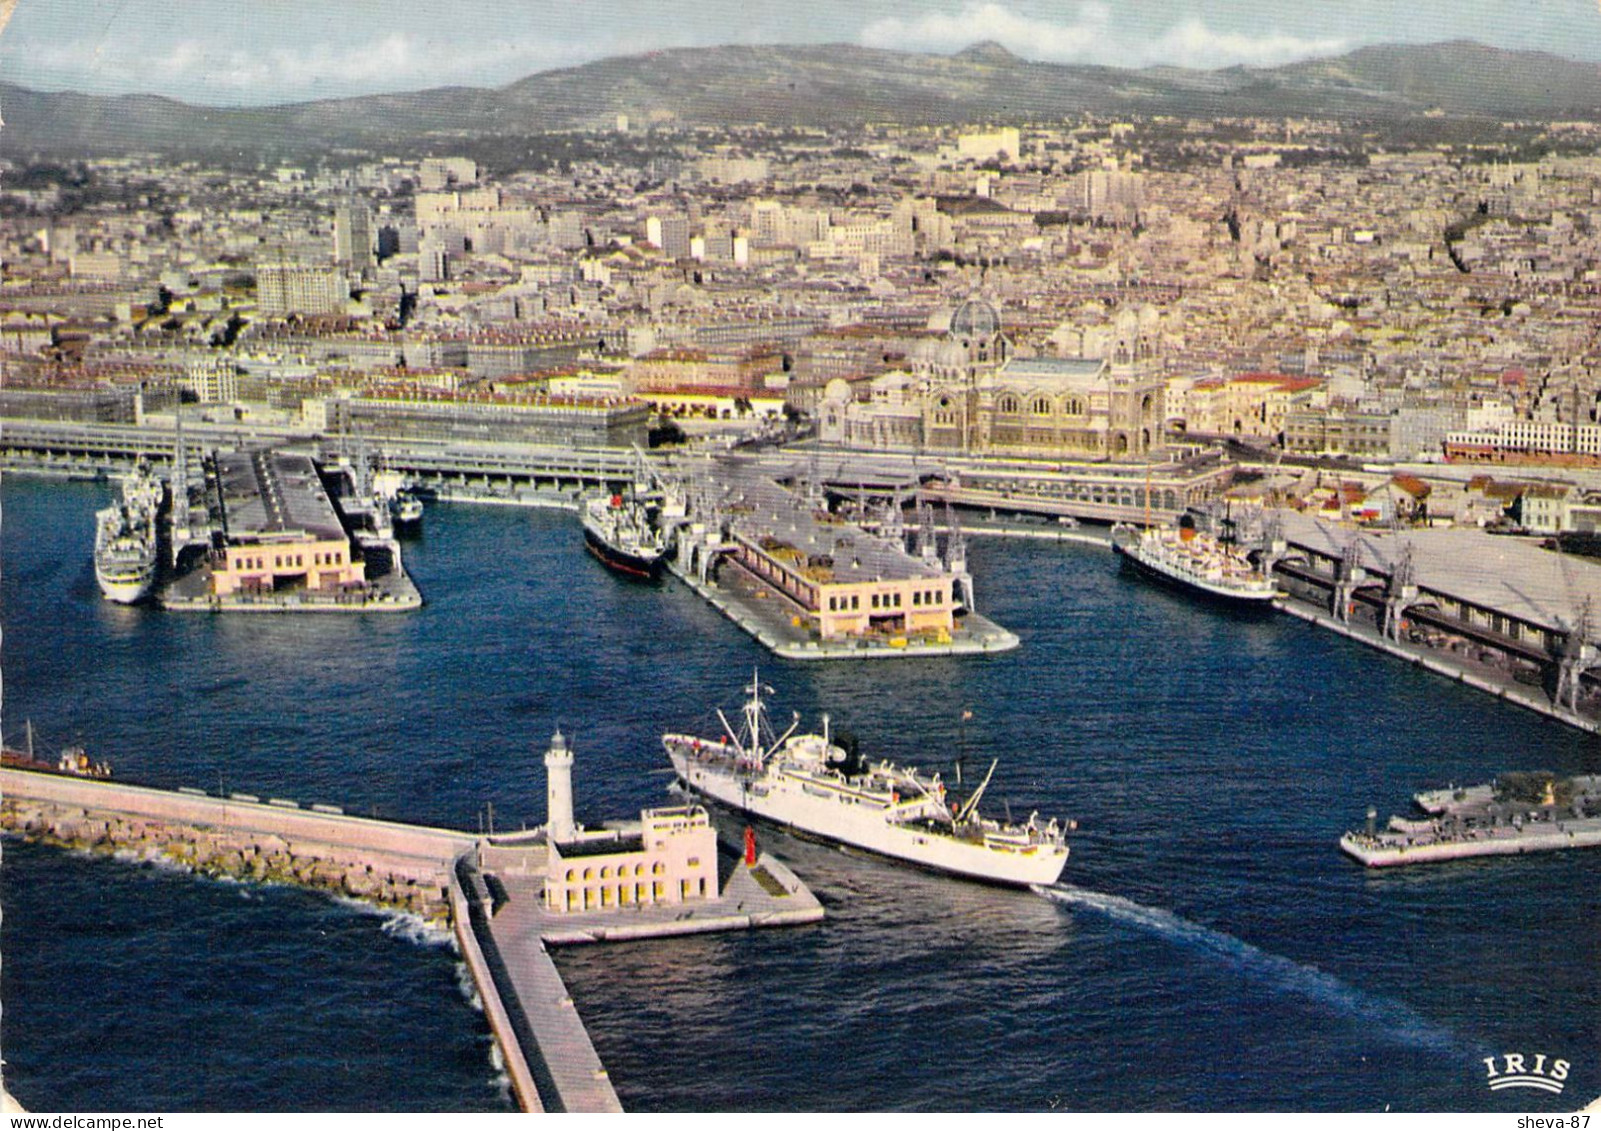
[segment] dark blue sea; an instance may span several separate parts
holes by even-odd
[[[1049,897],[955,882],[768,835],[830,912],[818,926],[564,951],[558,961],[624,1104],[631,1109],[1251,1110],[1573,1110],[1601,1092],[1601,854],[1551,854],[1371,875],[1340,855],[1335,841],[1368,807],[1402,812],[1416,789],[1518,769],[1601,770],[1597,741],[1285,617],[1237,615],[1148,585],[1092,546],[973,539],[971,557],[983,611],[1022,636],[1021,649],[989,658],[813,665],[779,663],[683,587],[624,584],[588,558],[571,515],[505,508],[434,505],[407,561],[429,604],[410,616],[209,616],[112,607],[97,594],[90,562],[93,512],[110,488],[12,477],[4,482],[0,592],[6,735],[18,737],[27,718],[49,750],[78,739],[130,782],[248,791],[475,830],[490,803],[499,829],[543,820],[543,749],[557,725],[576,741],[579,819],[622,816],[665,799],[661,731],[710,725],[759,664],[780,713],[828,711],[873,753],[926,766],[999,758],[991,804],[1079,820],[1063,885]],[[205,881],[177,872],[6,841],[0,880],[5,1085],[34,1110],[508,1109],[509,1098],[455,953],[415,924],[297,890]],[[1512,1053],[1571,1061],[1565,1094],[1488,1090],[1483,1057]]]

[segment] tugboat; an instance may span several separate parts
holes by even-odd
[[[133,476],[123,480],[121,502],[97,512],[94,560],[97,583],[106,599],[123,604],[137,603],[149,594],[155,582],[158,562],[157,529],[158,512],[163,498],[163,485],[146,464],[141,463]]]
[[[724,735],[716,740],[669,732],[661,740],[681,785],[734,810],[766,819],[816,839],[857,848],[947,874],[1005,886],[1049,885],[1059,878],[1068,855],[1064,826],[1053,820],[1041,825],[1036,813],[1021,825],[981,816],[977,808],[995,769],[994,761],[979,787],[962,801],[950,796],[940,776],[882,761],[872,764],[833,740],[825,714],[822,734],[797,734],[799,716],[781,736],[774,737],[766,717],[763,694],[771,691],[753,674],[738,734],[719,710]]]
[[[56,762],[52,763],[35,757],[33,729],[30,721],[27,725],[26,749],[19,750],[0,744],[0,764],[7,768],[36,772],[107,780],[113,774],[108,762],[91,760],[84,747],[75,743],[62,749]]]
[[[661,577],[672,540],[669,532],[662,530],[652,523],[649,503],[637,496],[625,497],[615,494],[588,499],[580,513],[587,548],[598,560],[615,571],[640,580],[656,581]]]
[[[423,503],[410,490],[402,488],[397,490],[388,503],[392,524],[395,529],[416,529],[421,523],[424,512]]]

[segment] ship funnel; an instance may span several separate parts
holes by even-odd
[[[1366,812],[1366,834],[1372,837],[1376,832],[1377,813],[1376,808],[1370,806]]]
[[[573,841],[576,831],[573,813],[572,774],[573,752],[558,728],[553,737],[544,759],[547,772],[547,841],[559,844]]]

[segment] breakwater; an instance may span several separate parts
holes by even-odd
[[[12,769],[0,770],[0,828],[45,843],[91,851],[158,857],[205,875],[295,884],[414,914],[439,926],[448,923],[450,871],[455,857],[471,848],[475,838],[463,833],[370,820],[333,811],[302,809],[290,801],[265,801],[241,795],[223,798]]]

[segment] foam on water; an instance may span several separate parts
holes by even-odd
[[[390,938],[424,948],[448,948],[454,951],[457,947],[454,935],[449,929],[436,926],[418,915],[378,906],[361,900],[343,896],[333,896],[333,901],[360,914],[381,917],[380,931]]]
[[[455,966],[455,976],[458,989],[464,999],[478,1013],[484,1013],[484,1005],[470,971],[465,963],[459,961]]]
[[[1370,994],[1347,984],[1328,972],[1263,950],[1228,933],[1194,922],[1164,908],[1152,907],[1122,897],[1065,884],[1033,887],[1035,892],[1065,905],[1082,907],[1138,927],[1185,946],[1214,955],[1253,976],[1274,991],[1295,994],[1353,1018],[1377,1024],[1379,1031],[1398,1043],[1438,1051],[1456,1049],[1460,1043],[1452,1033],[1422,1017],[1404,1004]]]

